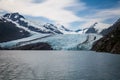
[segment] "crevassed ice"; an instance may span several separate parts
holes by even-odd
[[[92,45],[94,42],[102,37],[101,35],[93,34],[67,34],[61,35],[63,34],[59,35],[51,35],[49,36],[48,35],[50,34],[38,34],[36,35],[36,34],[30,37],[17,40],[12,41],[5,43],[0,44],[1,45],[5,47],[9,47],[14,46],[19,43],[22,42],[24,43],[20,45],[23,45],[35,43],[42,42],[46,42],[50,44],[54,50],[87,50],[91,49]],[[46,36],[48,36],[48,37],[45,37],[43,36]],[[41,38],[43,37],[44,37],[44,38]],[[38,38],[40,39],[37,39]]]

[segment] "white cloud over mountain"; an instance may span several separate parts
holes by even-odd
[[[79,3],[78,0],[41,0],[43,1],[39,0],[0,0],[0,10],[3,10],[11,12],[18,12],[22,14],[31,16],[40,17],[44,17],[57,23],[60,23],[66,26],[70,25],[69,24],[77,21],[78,22],[86,22],[81,25],[83,27],[90,27],[87,25],[91,25],[95,22],[100,22],[103,24],[110,25],[106,23],[103,23],[102,22],[108,19],[113,17],[120,16],[120,8],[103,9],[99,10],[92,9],[90,8],[84,3],[79,0]],[[88,15],[84,16],[76,15],[76,14],[78,10],[80,15],[80,11],[82,11],[83,10],[95,10],[95,13],[91,14],[93,15]],[[71,9],[68,9],[69,8]]]
[[[45,0],[44,2],[40,3],[36,3],[32,2],[35,0],[1,0],[0,3],[1,7],[0,5],[0,10],[1,9],[12,12],[18,12],[26,15],[35,16],[39,16],[37,17],[41,16],[57,22],[65,23],[66,24],[76,21],[82,21],[83,19],[75,15],[72,11],[65,9],[66,8],[71,6],[74,7],[77,5],[79,5],[81,8],[82,10],[84,7],[82,3],[81,4],[76,3],[76,0]]]

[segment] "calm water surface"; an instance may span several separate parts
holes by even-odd
[[[111,54],[105,53],[98,53],[90,51],[0,51],[0,80],[120,80],[120,55]]]

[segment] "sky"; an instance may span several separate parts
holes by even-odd
[[[18,12],[26,17],[26,18],[36,22],[41,22],[48,23],[59,24],[63,25],[68,28],[73,29],[80,29],[89,27],[96,22],[100,23],[102,28],[112,25],[116,20],[120,18],[120,0],[0,0],[0,14],[7,12]]]

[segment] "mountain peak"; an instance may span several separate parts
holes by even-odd
[[[4,17],[12,20],[15,21],[21,18],[26,19],[24,17],[17,12],[15,13],[7,13],[4,15],[2,16]]]
[[[95,22],[94,24],[90,26],[90,28],[94,28],[98,23],[99,22]]]

